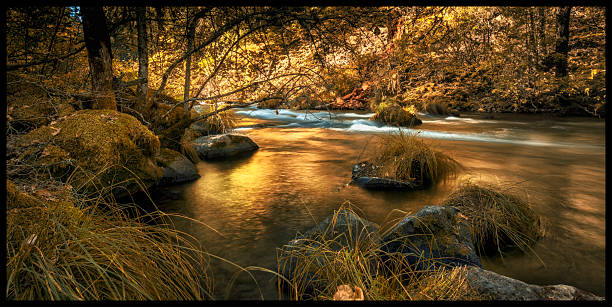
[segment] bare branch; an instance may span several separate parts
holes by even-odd
[[[84,50],[87,47],[84,45],[72,52],[61,56],[49,59],[41,60],[36,62],[32,62],[23,64],[19,64],[7,65],[6,68],[7,71],[17,70],[18,69],[33,66],[39,65],[51,62],[55,62],[72,56],[77,54]]]

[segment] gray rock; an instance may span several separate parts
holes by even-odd
[[[496,300],[518,300],[522,301],[529,300],[603,300],[603,298],[571,286],[565,285],[539,286],[530,284],[486,270],[476,267],[469,267],[467,270],[466,285],[485,299]]]
[[[409,264],[419,270],[423,270],[440,266],[459,266],[464,265],[481,266],[480,259],[476,253],[469,227],[465,218],[456,208],[447,206],[426,206],[415,214],[404,218],[382,238],[382,250],[388,253],[400,253],[406,259]]]
[[[248,137],[244,135],[234,134],[222,134],[218,135],[205,136],[195,139],[192,143],[194,149],[201,159],[213,159],[230,157],[254,151],[258,149],[258,145],[255,143]]]
[[[379,226],[362,218],[347,210],[341,208],[303,234],[292,240],[280,250],[278,269],[279,273],[291,280],[297,277],[305,288],[305,293],[312,294],[315,289],[324,289],[329,282],[315,272],[328,264],[329,255],[313,255],[313,251],[318,250],[325,244],[325,250],[338,251],[343,248],[377,248],[380,244]],[[285,291],[289,291],[285,283],[281,284]],[[373,262],[369,264],[374,266],[378,264]]]
[[[393,179],[379,177],[374,175],[376,167],[371,164],[370,162],[364,161],[353,166],[351,183],[367,189],[380,190],[403,190],[408,191],[422,189],[423,185],[418,183],[415,181],[401,181]]]
[[[184,183],[200,178],[197,169],[194,164],[183,155],[173,150],[166,148],[162,148],[159,156],[156,158],[159,165],[162,166],[163,174],[156,184],[157,186]]]
[[[158,185],[167,185],[174,184],[183,183],[195,180],[201,177],[198,172],[194,164],[186,158],[185,158],[171,162],[168,166],[163,169],[163,174],[161,179],[159,180]]]

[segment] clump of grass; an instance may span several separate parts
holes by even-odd
[[[208,117],[201,122],[201,126],[203,130],[207,132],[207,134],[220,134],[229,132],[232,129],[236,127],[236,119],[234,113],[230,111],[224,111]],[[199,114],[207,114],[216,111],[215,105],[210,105],[206,104],[200,106]]]
[[[184,130],[184,134],[181,137],[179,146],[180,148],[180,152],[187,157],[190,161],[194,163],[199,163],[200,159],[192,144],[193,141],[202,135],[195,130],[188,128]]]
[[[388,178],[403,181],[414,181],[418,184],[427,185],[439,182],[450,176],[455,175],[460,168],[460,164],[452,158],[445,154],[436,150],[419,138],[413,133],[405,133],[400,130],[399,133],[385,135],[381,137],[379,144],[374,157],[369,161],[377,168],[376,172],[378,177]]]
[[[371,239],[377,236],[371,233],[365,227],[359,231],[341,235],[329,235],[311,236],[307,239],[301,238],[301,243],[287,246],[277,253],[278,272],[284,276],[279,275],[279,298],[299,300],[309,299],[320,300],[332,300],[339,286],[348,285],[362,289],[365,300],[457,300],[480,299],[477,293],[471,291],[466,281],[466,273],[464,267],[448,268],[441,266],[424,266],[429,269],[417,271],[400,255],[382,250],[379,242]],[[338,215],[339,210],[334,213],[332,220],[339,224],[346,215]],[[352,213],[357,214],[350,207],[344,205],[340,208]],[[284,274],[287,264],[293,268],[289,274]],[[421,259],[425,261],[433,263],[436,259]],[[281,297],[284,292],[289,297]],[[334,224],[330,224],[329,230]],[[283,292],[281,285],[285,287]]]
[[[398,105],[389,105],[383,102],[378,105],[375,111],[376,113],[371,118],[371,120],[381,121],[387,124],[398,126],[409,126],[407,127],[416,126],[422,124],[422,121],[417,117],[416,117],[414,108],[404,108]]]
[[[531,246],[544,235],[544,229],[541,217],[535,213],[528,202],[511,192],[506,188],[490,184],[486,185],[478,185],[466,180],[459,189],[451,194],[444,204],[458,208],[468,219],[476,248],[482,254],[490,254],[495,251],[501,255],[504,250],[510,247],[518,247],[522,252],[532,251]]]
[[[211,299],[211,281],[207,275],[208,258],[194,239],[174,228],[169,217],[160,211],[130,217],[118,204],[105,202],[101,196],[97,201],[87,203],[74,199],[64,199],[58,200],[42,199],[35,205],[22,206],[16,205],[7,210],[7,272],[6,297],[10,300],[160,300]]]

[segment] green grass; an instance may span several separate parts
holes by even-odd
[[[533,251],[531,247],[536,241],[544,235],[544,229],[541,217],[535,213],[528,202],[514,193],[507,187],[490,184],[478,185],[466,180],[445,202],[444,205],[453,206],[459,209],[468,219],[476,248],[482,254],[498,253],[502,255],[504,250],[515,246],[524,252]]]
[[[388,253],[380,249],[380,245],[373,243],[365,228],[354,232],[349,232],[348,239],[340,235],[315,236],[308,239],[300,239],[300,244],[277,252],[278,271],[283,273],[284,266],[294,262],[293,271],[287,273],[286,280],[279,279],[279,293],[286,295],[281,299],[302,300],[331,300],[340,285],[349,285],[362,288],[365,300],[459,300],[482,299],[478,294],[470,289],[465,279],[466,275],[465,267],[447,268],[440,266],[422,271],[416,271],[400,255]],[[349,203],[344,203],[340,208],[357,214]],[[345,215],[338,215],[339,210],[334,213],[332,221],[336,221]],[[314,279],[316,287],[307,287]],[[434,261],[434,259],[423,259],[422,261]]]
[[[378,147],[374,155],[370,160],[373,164],[380,167],[377,176],[385,178],[389,178],[402,181],[421,181],[425,185],[442,181],[449,177],[456,175],[460,167],[459,163],[449,156],[436,150],[429,144],[418,138],[416,134],[402,132],[400,129],[399,133],[395,133],[381,136]]]

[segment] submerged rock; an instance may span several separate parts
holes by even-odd
[[[205,159],[211,159],[231,157],[254,151],[258,149],[258,145],[255,143],[248,137],[244,135],[234,134],[223,134],[219,135],[206,136],[195,139],[192,143],[193,148],[200,158]]]
[[[458,266],[462,265],[481,266],[479,257],[476,253],[469,227],[464,217],[456,208],[444,206],[426,206],[415,214],[404,218],[382,239],[382,250],[389,253],[400,253],[407,259],[409,264],[420,270],[442,266]]]
[[[157,159],[157,163],[163,168],[163,175],[157,183],[157,185],[168,185],[188,182],[200,178],[196,167],[192,162],[180,153],[170,149],[162,148],[160,155]]]
[[[363,161],[353,166],[351,182],[366,189],[385,190],[411,190],[422,189],[424,186],[415,180],[413,181],[403,181],[387,178],[379,177],[376,171],[380,168],[367,161]],[[417,170],[416,166],[414,169]]]
[[[470,267],[467,269],[466,286],[477,292],[483,299],[498,300],[599,300],[603,300],[603,298],[571,286],[565,285],[540,286],[530,284],[514,279],[477,267]]]

